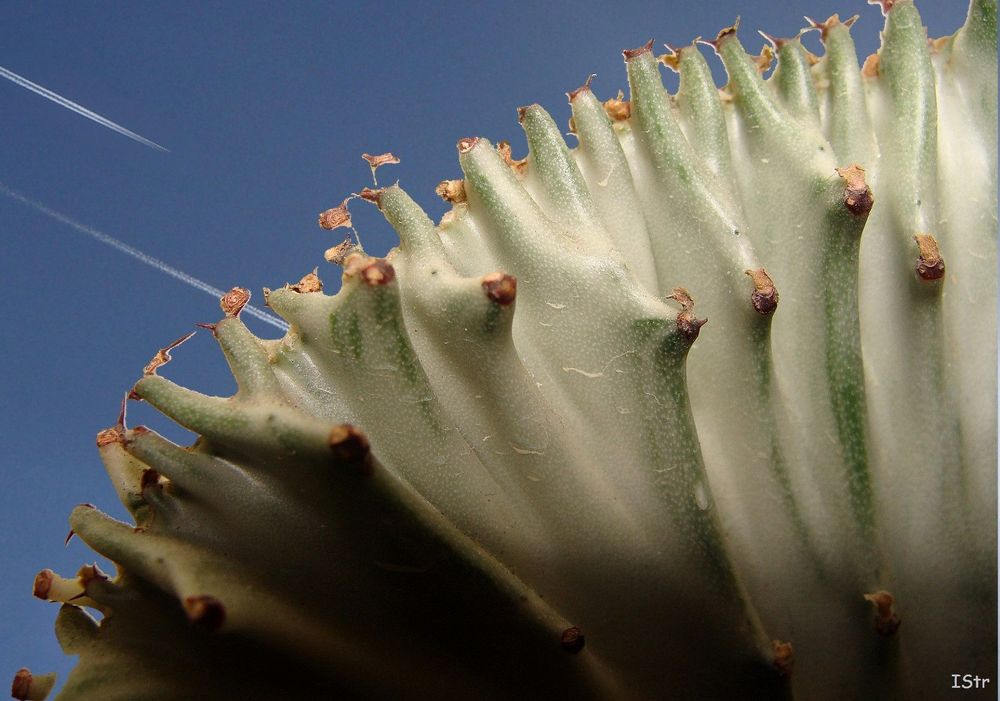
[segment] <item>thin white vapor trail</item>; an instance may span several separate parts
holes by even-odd
[[[64,107],[134,140],[147,146],[161,151],[168,152],[166,148],[121,126],[114,122],[29,80],[0,66],[0,77],[6,78],[14,83],[48,99]]]
[[[203,281],[173,267],[109,235],[75,220],[50,208],[43,204],[7,187],[4,183],[0,182],[0,192],[86,235],[119,251],[131,256],[152,267],[218,299],[223,296],[225,292]],[[286,322],[252,305],[247,305],[243,308],[244,312],[284,331],[290,328]]]

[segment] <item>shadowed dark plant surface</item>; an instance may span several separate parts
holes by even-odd
[[[97,435],[98,452],[131,523],[83,503],[69,516],[72,534],[115,565],[37,574],[33,593],[61,605],[55,633],[65,653],[80,657],[55,699],[475,698],[936,699],[950,692],[956,674],[991,675],[996,666],[996,296],[996,1],[973,0],[957,34],[930,40],[913,1],[882,0],[881,49],[860,62],[851,33],[856,18],[812,18],[824,51],[816,56],[797,37],[771,37],[759,57],[746,53],[738,24],[710,39],[661,51],[653,42],[623,52],[629,92],[598,97],[588,81],[567,95],[572,119],[561,126],[537,103],[516,111],[529,151],[518,159],[507,142],[474,135],[456,141],[462,178],[442,181],[436,191],[451,207],[437,225],[392,178],[393,154],[367,154],[375,185],[335,199],[318,220],[332,235],[324,268],[262,296],[290,329],[278,340],[258,338],[240,320],[251,294],[237,287],[221,298],[222,320],[201,326],[217,340],[238,388],[230,398],[199,393],[166,378],[186,336],[158,351],[126,398],[117,422]],[[401,242],[383,258],[367,254],[351,224],[364,207],[378,209]],[[188,447],[126,419],[136,401],[150,405],[198,436]],[[13,681],[15,699],[45,699],[55,677],[22,669]],[[729,82],[718,90],[709,65],[720,58]],[[663,88],[664,71],[680,74],[676,93]],[[323,277],[343,279],[336,295],[323,293]]]

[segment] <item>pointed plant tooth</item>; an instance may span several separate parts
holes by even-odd
[[[508,166],[485,139],[466,139],[459,142],[459,161],[464,173],[469,210],[474,213],[497,260],[521,278],[526,270],[551,267],[548,261],[565,252],[566,248],[575,244],[575,239],[561,230],[557,230],[538,204],[528,193]]]
[[[983,138],[992,141],[992,163],[996,163],[997,85],[997,19],[998,13],[996,0],[971,0],[965,23],[955,36],[947,64],[955,73],[957,82],[962,86],[959,97],[977,118],[972,120],[966,120],[967,126],[980,132]]]
[[[985,60],[996,59],[997,29],[997,0],[971,0],[965,22],[956,37],[956,45],[960,51],[966,52],[981,51]]]
[[[291,327],[291,333],[300,340],[305,336],[313,335],[324,326],[323,322],[328,314],[328,309],[331,303],[331,297],[324,294],[303,294],[293,290],[290,285],[285,287],[269,291],[267,297],[268,306],[276,313],[287,321]]]
[[[952,343],[965,347],[972,339],[954,338],[947,305],[954,301],[964,308],[976,303],[953,296],[961,291],[961,274],[953,276],[953,254],[983,249],[958,241],[952,249],[953,226],[962,222],[961,214],[948,202],[946,176],[966,178],[966,168],[941,167],[962,155],[942,152],[945,135],[946,119],[957,122],[938,102],[938,94],[947,94],[948,81],[943,72],[936,74],[924,27],[913,2],[899,0],[887,11],[877,75],[869,79],[870,94],[878,108],[874,121],[881,153],[872,187],[886,190],[869,223],[873,244],[862,249],[862,323],[872,444],[882,541],[892,572],[912,573],[916,567],[926,574],[921,579],[903,575],[882,583],[904,606],[906,650],[925,659],[925,675],[947,674],[946,667],[955,663],[951,653],[929,654],[932,649],[951,651],[968,647],[971,638],[983,629],[945,626],[941,612],[968,617],[987,600],[994,601],[993,584],[970,595],[969,582],[996,581],[996,559],[980,545],[983,504],[969,489],[972,483],[991,491],[995,488],[995,450],[990,451],[988,478],[973,477],[974,470],[963,451],[964,420],[970,415],[962,407],[963,384],[948,366]],[[964,193],[960,211],[981,209],[971,203],[996,202],[994,184],[989,195]],[[968,173],[979,172],[978,182],[995,167],[981,169],[971,160]],[[983,337],[992,358],[996,330]],[[994,400],[982,397],[978,406],[995,412]],[[995,242],[995,220],[981,229]],[[940,272],[940,258],[949,267],[943,278],[927,280]],[[989,523],[995,523],[995,500],[991,500]],[[980,371],[976,396],[981,396],[984,379]],[[874,302],[884,310],[880,315],[869,311]],[[995,264],[991,264],[990,283],[996,284]]]
[[[324,311],[330,298],[319,291],[302,291],[293,286],[286,287],[269,293],[269,297],[275,300],[274,304],[295,319],[289,333],[278,341],[265,344],[268,359],[281,393],[287,402],[296,408],[325,421],[350,421],[354,416],[348,406],[348,399],[324,371],[322,363],[316,357],[321,354],[310,342],[314,323],[318,323],[323,331],[325,315]]]
[[[836,170],[842,181],[842,193],[832,204],[829,216],[827,237],[823,268],[823,290],[826,321],[826,373],[838,437],[847,473],[845,477],[852,512],[863,543],[874,544],[876,526],[873,500],[872,469],[869,463],[866,406],[862,359],[857,288],[859,251],[862,233],[873,204],[873,197],[861,168],[854,166]],[[866,557],[869,570],[881,567],[876,554],[869,552]]]
[[[786,411],[791,413],[782,420],[784,450],[792,470],[790,477],[810,534],[824,554],[825,568],[847,582],[866,587],[876,582],[883,565],[874,544],[875,523],[871,466],[868,455],[865,412],[865,389],[861,356],[857,290],[859,246],[873,199],[862,169],[855,166],[835,170],[827,181],[822,198],[815,203],[817,214],[814,271],[799,284],[810,283],[809,298],[798,292],[798,300],[780,307],[775,316],[776,324],[790,311],[794,325],[793,337],[774,339],[778,385],[786,396]],[[827,513],[809,506],[818,498],[823,498]],[[830,527],[838,529],[837,543],[828,537]],[[815,441],[816,431],[828,437],[821,445]],[[799,354],[792,354],[786,343],[799,348]],[[825,358],[822,366],[815,363],[816,357]]]
[[[206,498],[216,493],[226,485],[225,475],[232,467],[218,459],[175,444],[145,427],[139,426],[126,433],[124,447],[131,456],[169,480],[173,488],[187,494],[193,495],[198,498]]]
[[[594,203],[605,229],[639,281],[647,290],[654,291],[658,288],[655,264],[650,243],[650,237],[635,188],[630,167],[611,121],[602,104],[586,85],[568,95],[580,145],[575,151],[576,159],[591,191]]]
[[[910,0],[904,0],[893,5],[886,15],[883,44],[879,54],[879,81],[888,100],[885,121],[879,127],[885,166],[880,171],[881,176],[892,183],[889,205],[899,236],[909,240],[916,232],[933,232],[938,220],[936,209],[937,203],[937,132],[935,82],[924,28],[917,10]]]
[[[98,450],[108,476],[121,502],[138,523],[142,523],[149,516],[148,505],[142,497],[141,480],[146,466],[125,452],[126,432],[121,424],[100,432],[97,437]]]
[[[455,271],[464,276],[482,275],[497,267],[494,256],[489,250],[482,233],[476,225],[467,205],[463,203],[455,206],[443,216],[439,224],[438,231],[447,260]]]
[[[970,2],[965,24],[954,37],[953,44],[932,55],[937,90],[938,144],[938,187],[941,223],[934,233],[947,268],[942,299],[944,338],[962,340],[946,344],[946,384],[954,390],[959,416],[966,518],[970,529],[983,535],[969,542],[981,563],[992,560],[997,547],[994,527],[996,505],[997,395],[983,388],[996,388],[997,320],[997,75],[996,28],[997,6],[995,0]],[[983,576],[995,579],[995,571]]]
[[[731,187],[733,180],[731,153],[723,109],[718,90],[708,64],[695,42],[679,49],[676,54],[676,68],[680,77],[680,84],[676,98],[681,124],[694,151],[712,174],[726,185]]]
[[[825,49],[825,71],[829,85],[826,91],[826,122],[824,132],[841,162],[874,165],[875,149],[874,135],[861,76],[858,70],[858,59],[850,29],[857,16],[842,22],[836,14],[821,23],[817,23]]]
[[[107,515],[88,505],[83,505],[74,509],[70,517],[70,524],[76,534],[93,549],[127,570],[143,574],[157,571],[155,556],[138,547],[144,537],[130,526]]]
[[[237,399],[250,399],[261,396],[272,396],[280,392],[277,381],[266,353],[260,342],[238,318],[227,317],[213,326],[212,331],[221,348],[238,386]]]
[[[217,582],[223,556],[206,551],[201,544],[188,543],[182,539],[134,529],[92,508],[78,508],[71,514],[71,524],[82,539],[96,551],[111,559],[124,571],[153,585],[169,596],[179,596],[190,621],[212,630],[218,629],[226,619],[224,606],[217,598],[203,592],[204,583]],[[112,604],[112,616],[117,609],[127,616],[127,607],[117,608]],[[238,579],[240,574],[237,570],[229,574],[230,579]],[[231,561],[230,565],[236,569],[236,563]],[[241,599],[249,594],[239,593]],[[134,608],[132,616],[139,611]]]
[[[83,604],[63,604],[56,619],[55,628],[57,638],[61,647],[66,654],[80,654],[84,649],[95,641],[99,634],[99,624],[93,617],[80,607]]]
[[[655,58],[647,48],[625,51],[631,96],[632,119],[642,132],[654,162],[661,169],[675,171],[679,180],[685,182],[694,181],[695,159],[691,157],[691,148],[676,122],[669,105],[668,96],[664,90]]]
[[[671,296],[682,308],[673,322],[656,331],[653,324],[644,325],[643,334],[649,346],[637,355],[640,377],[646,389],[641,422],[647,435],[650,469],[647,486],[651,503],[647,505],[659,513],[651,522],[672,524],[669,535],[663,530],[659,544],[675,567],[681,562],[690,582],[717,593],[725,615],[740,621],[747,635],[746,643],[756,648],[762,657],[766,656],[766,633],[734,562],[718,518],[701,454],[688,400],[683,361],[705,321],[695,314],[693,300],[684,288],[675,288]]]
[[[870,503],[870,491],[852,483],[853,437],[840,434],[827,371],[813,360],[825,356],[835,335],[827,325],[827,313],[840,314],[833,295],[825,295],[817,281],[824,279],[830,239],[865,226],[846,210],[848,198],[859,212],[867,207],[865,189],[852,195],[836,172],[833,150],[812,119],[802,122],[791,118],[786,107],[778,103],[751,66],[734,33],[722,35],[715,43],[730,76],[736,111],[731,124],[745,132],[736,168],[746,215],[769,276],[781,292],[781,303],[772,320],[769,341],[773,362],[775,424],[781,459],[775,462],[788,466],[787,483],[806,539],[824,571],[846,581],[862,580],[869,587],[878,565],[862,535],[872,509],[855,500],[852,494],[866,494]]]
[[[420,206],[402,189],[397,184],[380,190],[375,203],[400,237],[401,245],[400,250],[410,255],[431,260],[444,262],[444,250],[434,224]]]
[[[249,428],[250,422],[246,413],[227,399],[209,396],[190,390],[158,376],[146,376],[138,382],[133,389],[135,396],[146,401],[181,425],[208,437],[224,439],[238,435]]]
[[[607,451],[628,453],[639,448],[641,441],[632,445],[624,436],[638,436],[636,427],[623,418],[637,405],[624,388],[613,381],[621,375],[630,376],[627,364],[634,351],[640,320],[670,313],[640,288],[619,262],[563,250],[543,255],[537,242],[530,243],[506,260],[501,259],[501,269],[518,278],[519,308],[533,322],[520,324],[515,316],[514,331],[526,366],[535,374],[549,401],[574,407],[571,420],[588,413],[598,417],[592,435],[599,435],[602,430],[625,431],[620,446],[597,446],[594,458]],[[520,225],[538,241],[540,231],[528,229],[532,220],[502,206],[498,194],[513,177],[508,168],[480,141],[467,146],[460,156],[465,173],[471,214],[484,214],[494,234]],[[642,479],[638,473],[621,481],[620,491],[633,479]],[[556,255],[562,263],[558,275],[551,266]],[[609,416],[605,408],[611,403],[619,411]],[[602,328],[599,339],[585,329]],[[579,343],[565,343],[566,337],[582,339]],[[633,458],[621,457],[623,464],[632,464]],[[581,299],[581,290],[587,290],[586,300]]]
[[[46,567],[35,576],[33,587],[33,594],[36,598],[75,606],[88,607],[106,613],[111,607],[119,604],[123,597],[109,578],[96,564],[82,566],[74,578],[64,578]],[[95,510],[92,505],[80,505],[79,510]]]
[[[540,105],[535,104],[518,109],[518,118],[527,138],[529,150],[529,166],[526,184],[536,183],[540,201],[550,219],[573,232],[591,245],[600,245],[603,237],[592,223],[596,218],[596,211],[588,188],[557,126],[550,116]]]
[[[810,55],[800,41],[801,34],[789,39],[775,38],[760,32],[772,45],[778,60],[777,67],[768,82],[774,84],[778,95],[788,112],[796,118],[819,125],[819,106],[811,70],[815,57],[810,61]]]
[[[862,299],[878,299],[878,304],[893,312],[886,324],[883,315],[862,316],[867,371],[880,387],[870,398],[875,457],[882,480],[880,503],[886,522],[885,540],[896,569],[908,569],[930,559],[943,569],[938,576],[947,578],[947,565],[939,553],[950,550],[946,544],[965,528],[945,515],[942,504],[961,500],[962,464],[954,393],[944,373],[942,293],[948,282],[940,252],[945,241],[939,241],[937,115],[935,80],[924,28],[913,2],[902,0],[887,10],[876,86],[885,107],[876,125],[882,152],[873,188],[885,190],[884,207],[872,221],[879,229],[863,261],[872,274],[863,275]],[[904,508],[891,484],[906,479],[910,499]],[[919,595],[908,587],[897,592],[908,601]]]
[[[650,52],[644,51],[633,55],[627,60],[630,88],[632,92],[632,120],[651,160],[659,187],[655,194],[643,195],[651,201],[645,207],[668,207],[661,193],[664,189],[670,191],[669,209],[660,216],[673,221],[685,221],[690,228],[675,226],[668,233],[654,230],[654,251],[662,287],[666,276],[681,274],[676,261],[669,260],[678,245],[698,246],[698,265],[724,270],[732,266],[737,271],[760,267],[737,205],[714,186],[712,176],[700,166],[698,159],[677,123],[659,75],[657,64]],[[698,234],[686,236],[693,228]]]
[[[299,413],[282,403],[243,404],[227,399],[207,396],[181,387],[163,378],[153,376],[144,378],[135,387],[136,394],[182,425],[204,436],[219,450],[253,450],[274,451],[295,450],[303,460],[323,461],[326,456],[325,423]]]
[[[766,85],[757,67],[745,50],[737,37],[736,26],[722,30],[711,45],[722,60],[729,77],[728,89],[732,92],[735,102],[750,130],[758,130],[762,133],[775,134],[794,132],[794,128],[789,125],[786,113],[779,106],[773,95]]]
[[[823,136],[818,120],[797,120],[768,87],[741,45],[734,28],[722,32],[713,44],[729,75],[728,89],[732,92],[736,114],[730,119],[745,138],[733,144],[739,153],[736,171],[745,211],[752,231],[758,231],[755,241],[762,256],[786,252],[793,233],[787,229],[796,214],[808,206],[803,203],[793,206],[792,201],[815,198],[836,165],[833,149]],[[782,269],[772,264],[787,293],[798,295],[797,289],[784,283],[786,276]],[[802,260],[797,254],[781,255],[784,260]],[[803,217],[799,216],[795,228],[801,228]],[[807,240],[799,235],[796,240]]]

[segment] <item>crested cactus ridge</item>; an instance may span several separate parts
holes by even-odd
[[[339,292],[325,295],[320,271],[264,294],[267,305],[291,326],[281,339],[256,338],[238,318],[251,293],[237,287],[222,299],[223,319],[204,326],[219,344],[239,387],[232,397],[208,396],[173,383],[165,366],[186,336],[158,351],[125,401],[144,401],[200,437],[185,448],[124,419],[97,435],[100,457],[134,523],[119,522],[86,503],[70,514],[71,533],[117,565],[113,575],[88,565],[69,578],[45,569],[34,581],[35,597],[61,603],[55,635],[78,664],[55,696],[58,701],[317,698],[841,699],[942,698],[955,672],[995,670],[997,655],[997,326],[997,0],[971,0],[965,24],[952,36],[929,41],[912,0],[882,0],[882,47],[860,67],[851,35],[854,19],[807,20],[825,49],[816,57],[795,38],[771,38],[761,58],[747,54],[735,25],[706,43],[724,64],[729,83],[719,90],[698,42],[655,55],[653,42],[623,53],[630,93],[602,102],[587,83],[568,93],[574,149],[541,105],[517,109],[529,154],[515,161],[509,144],[472,136],[457,142],[462,179],[442,181],[435,190],[452,208],[437,225],[399,185],[378,186],[375,169],[400,161],[392,153],[365,157],[375,183],[319,215],[321,228],[354,232],[325,253],[343,278]],[[401,241],[384,259],[367,255],[356,237],[349,206],[377,206]],[[13,682],[14,699],[46,699],[56,680],[21,669]],[[680,74],[676,95],[663,88],[661,65]]]

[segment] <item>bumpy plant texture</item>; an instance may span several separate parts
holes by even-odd
[[[204,396],[156,375],[162,352],[132,392],[202,437],[188,448],[121,421],[98,437],[101,457],[136,525],[121,523],[84,504],[70,516],[74,533],[119,566],[114,578],[86,566],[74,579],[41,572],[35,594],[64,604],[55,624],[61,645],[80,659],[58,699],[495,698],[941,698],[956,672],[992,672],[996,658],[996,1],[975,0],[957,35],[929,42],[913,2],[884,0],[883,48],[860,69],[847,21],[815,22],[826,52],[816,58],[795,38],[772,41],[778,68],[764,81],[768,57],[749,57],[732,28],[710,43],[725,65],[730,83],[718,91],[701,48],[691,45],[657,57],[650,45],[624,53],[631,95],[602,103],[586,85],[569,94],[574,150],[538,104],[518,111],[530,150],[523,162],[480,137],[457,145],[464,178],[438,187],[454,207],[436,227],[399,186],[363,192],[398,232],[402,245],[381,260],[343,243],[328,255],[343,266],[343,288],[327,297],[316,274],[266,294],[267,304],[292,326],[281,340],[258,340],[236,317],[246,297],[237,289],[222,302],[227,317],[211,327],[239,384],[233,398]],[[17,698],[44,698],[52,679],[22,671],[14,685]],[[670,96],[661,84],[661,63],[680,73],[680,91]],[[346,206],[323,213],[325,227],[346,223]]]

